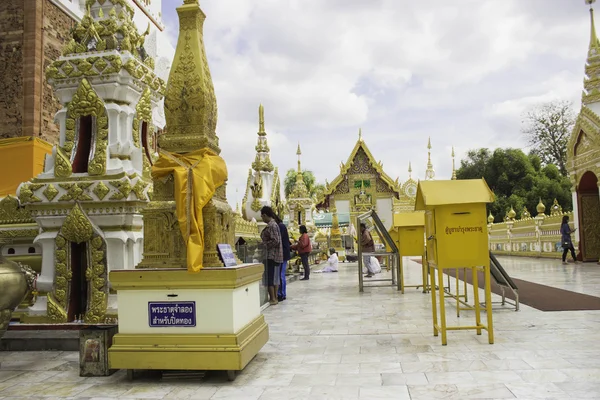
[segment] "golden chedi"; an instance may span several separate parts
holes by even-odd
[[[160,157],[153,167],[154,192],[153,200],[144,212],[144,258],[137,268],[186,268],[197,273],[202,267],[222,267],[217,251],[217,243],[234,244],[234,215],[226,200],[226,187],[227,171],[225,161],[219,156],[220,150],[216,132],[217,114],[217,104],[203,41],[203,25],[205,16],[196,0],[185,0],[183,6],[177,8],[180,20],[180,33],[165,95],[166,134],[159,138]]]

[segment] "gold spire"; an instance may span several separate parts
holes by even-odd
[[[300,157],[302,153],[301,154],[300,144],[298,143],[297,151],[296,153],[298,157],[298,162],[297,160],[298,166],[298,168],[297,173],[301,174],[302,173],[301,168],[301,162]]]
[[[430,138],[429,136],[427,148],[428,148],[428,159],[425,179],[428,180],[434,180],[435,176],[435,171],[432,164],[430,154],[431,156],[431,147],[432,149],[431,142]]]
[[[362,128],[359,128],[359,136],[358,140],[361,141],[362,141]]]
[[[412,171],[411,162],[409,161],[408,171],[409,175],[409,180],[412,179]]]
[[[264,124],[264,108],[262,104],[260,104],[259,107],[259,129],[258,134],[262,136],[265,135],[266,135]]]
[[[264,128],[264,108],[261,103],[259,106],[259,128],[257,144],[255,147],[256,153],[255,160],[252,164],[252,168],[256,171],[260,171],[271,172],[275,169],[270,159],[270,150],[267,141],[267,136],[266,132]]]
[[[455,167],[455,153],[453,145],[452,147],[452,151],[451,155],[452,157],[452,180],[456,180],[457,179]]]
[[[595,27],[594,14],[592,5],[596,0],[586,0],[586,4],[590,5],[590,18],[591,22],[590,27],[590,40],[588,54],[585,68],[584,89],[582,96],[582,103],[585,105],[599,101],[600,101],[600,88],[599,81],[600,75],[599,71],[600,63],[600,42],[597,36]]]
[[[203,40],[203,26],[206,16],[200,8],[197,0],[184,0],[184,5],[177,8],[180,22],[180,29],[177,46],[170,73],[165,96],[165,114],[167,125],[167,132],[161,136],[160,145],[166,151],[182,153],[208,147],[219,155],[218,138],[216,134],[217,116],[217,104]]]
[[[308,198],[309,196],[308,190],[304,181],[304,177],[302,172],[300,156],[301,156],[300,144],[298,143],[297,151],[296,153],[298,156],[298,167],[296,177],[296,181],[291,194],[290,198]]]

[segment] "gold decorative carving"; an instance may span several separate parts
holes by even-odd
[[[19,193],[18,197],[21,204],[41,202],[42,200],[38,197],[33,194],[35,190],[39,189],[39,186],[36,184],[26,183],[20,186]]]
[[[64,238],[71,242],[80,243],[89,241],[94,233],[92,224],[78,203],[77,202],[64,221],[61,231]]]
[[[168,151],[181,151],[186,148],[199,148],[208,147],[219,155],[218,139],[216,135],[217,113],[217,107],[216,98],[203,42],[203,24],[206,16],[197,6],[177,10],[180,14],[180,31],[177,48],[170,74],[165,95],[165,116],[167,121],[168,131],[159,139],[160,147]]]
[[[60,197],[58,201],[87,201],[92,200],[92,197],[85,193],[86,189],[90,187],[93,184],[90,182],[80,182],[78,183],[59,183],[59,187],[60,187],[68,191]]]
[[[71,271],[67,269],[67,252],[66,248],[67,240],[59,234],[55,240],[55,274],[53,291],[47,295],[47,314],[51,321],[55,323],[63,323],[67,322],[67,308],[68,300],[67,296],[68,290],[68,283],[72,276]]]
[[[598,222],[600,219],[600,203],[597,195],[580,195],[582,229],[581,230],[581,238],[583,242],[583,256],[584,260],[598,260],[600,257],[600,226]]]
[[[92,191],[97,196],[99,200],[103,200],[110,191],[110,190],[103,182],[99,182],[94,188]]]
[[[33,223],[35,222],[31,215],[31,213],[23,207],[21,207],[18,199],[10,195],[9,195],[4,198],[0,200],[0,225],[9,224],[14,224]]]
[[[129,180],[119,180],[121,181],[115,180],[117,181],[109,181],[110,185],[117,189],[117,192],[113,194],[109,199],[113,200],[127,199],[132,190],[131,184],[130,184]]]
[[[99,235],[95,234],[93,238],[90,242],[91,246],[91,265],[86,272],[86,278],[89,283],[89,287],[90,291],[88,308],[84,318],[85,322],[90,323],[100,323],[105,322],[108,298],[108,280],[106,262],[106,246],[105,242]]]
[[[151,102],[150,91],[147,87],[142,94],[136,106],[136,114],[133,121],[133,141],[135,146],[139,148],[141,143],[141,126],[143,121],[146,121],[150,127],[152,121],[151,108]]]
[[[149,184],[139,178],[135,185],[131,188],[131,190],[136,196],[139,200],[145,200],[147,199],[144,193],[145,190],[148,185]]]
[[[108,141],[108,119],[105,108],[104,103],[91,86],[87,79],[82,79],[78,88],[67,108],[67,122],[65,140],[62,150],[72,159],[74,156],[72,152],[74,145],[76,120],[83,116],[92,116],[95,120],[95,146],[92,159],[89,164],[87,172],[91,175],[101,175],[105,173],[106,169],[106,156]]]
[[[51,184],[49,184],[45,189],[43,192],[44,196],[46,197],[48,201],[51,201],[58,195],[59,191]]]
[[[72,166],[70,161],[68,157],[65,153],[60,147],[56,147],[55,158],[54,175],[58,178],[66,178],[72,176]],[[67,119],[70,123],[68,124],[73,123],[73,127],[69,130],[68,126],[67,127],[67,140],[70,140],[71,145],[70,148],[72,148],[72,144],[74,139],[74,120],[72,119]]]

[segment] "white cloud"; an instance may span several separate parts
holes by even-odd
[[[415,2],[406,0],[202,0],[201,5],[207,16],[205,24],[205,43],[219,105],[218,134],[230,174],[228,186],[230,201],[235,203],[235,189],[241,200],[256,141],[258,103],[265,104],[266,127],[273,160],[283,174],[296,166],[295,147],[301,141],[303,167],[313,170],[320,181],[331,180],[338,174],[340,160],[346,160],[356,140],[359,126],[372,152],[391,176],[406,180],[408,161],[412,161],[414,179],[423,178],[427,160],[427,136],[432,138],[432,161],[439,179],[451,176],[451,146],[455,146],[457,167],[468,150],[481,147],[519,147],[524,144],[520,134],[521,115],[531,106],[554,98],[574,101],[577,108],[582,85],[583,69],[589,37],[589,17],[583,4],[556,0],[516,0],[486,1],[476,0]],[[177,21],[170,0],[162,5],[165,22],[171,31],[176,29]]]

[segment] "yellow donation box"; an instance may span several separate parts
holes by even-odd
[[[425,235],[424,230],[425,220],[423,212],[410,212],[408,213],[398,213],[393,215],[393,226],[389,232],[399,250],[400,270],[400,289],[403,294],[405,287],[423,287],[424,294],[428,290],[427,275],[427,267],[424,258],[425,246],[424,241]],[[418,256],[422,258],[422,285],[405,285],[404,281],[403,258],[409,256]]]
[[[446,330],[458,330],[475,329],[480,336],[482,328],[488,331],[489,344],[493,343],[493,330],[490,273],[486,204],[494,201],[494,196],[484,180],[473,180],[423,181],[418,184],[415,210],[425,210],[426,258],[432,281],[435,282],[437,271],[438,289],[431,290],[432,296],[433,323],[434,335],[442,334],[442,344],[447,344]],[[471,269],[475,317],[475,326],[446,326],[443,274],[445,269],[453,269],[457,277],[460,269]],[[478,276],[480,272],[484,276],[485,309],[487,316],[487,326],[481,323]],[[436,290],[439,294],[440,319],[438,325]],[[462,279],[467,280],[466,272]]]
[[[193,274],[184,269],[152,269],[118,270],[110,272],[110,281],[118,296],[119,333],[114,336],[113,343],[109,350],[109,364],[111,369],[146,370],[226,370],[232,380],[236,371],[242,370],[268,341],[268,327],[260,310],[259,287],[264,269],[263,264],[245,264],[226,268],[204,268],[198,273]]]

